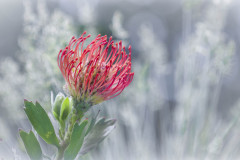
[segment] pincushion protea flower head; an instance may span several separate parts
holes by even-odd
[[[97,104],[105,100],[108,100],[117,96],[130,84],[133,78],[134,74],[131,70],[131,46],[128,47],[129,54],[126,53],[125,46],[122,46],[122,42],[114,43],[111,36],[107,41],[107,36],[103,36],[99,35],[89,44],[84,49],[83,47],[85,40],[91,35],[85,36],[86,32],[84,32],[77,40],[74,36],[64,50],[60,50],[58,57],[58,65],[66,82],[66,86],[70,94],[73,98],[74,102],[74,106],[79,108],[83,110],[86,110],[93,105]]]

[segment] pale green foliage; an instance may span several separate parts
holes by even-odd
[[[27,116],[33,127],[41,137],[46,143],[54,145],[57,147],[59,146],[59,141],[57,137],[53,126],[46,112],[38,102],[35,103],[37,104],[33,104],[33,103],[26,100],[24,102],[25,106],[24,110]]]
[[[73,129],[72,135],[71,138],[70,143],[64,154],[64,159],[71,160],[75,159],[83,144],[85,137],[85,128],[88,122],[88,120],[83,121],[79,126],[77,123],[76,123]]]
[[[23,132],[25,131],[20,131],[19,133],[22,139],[25,146],[26,150],[28,154],[31,159],[32,160],[41,160],[42,158],[42,153],[40,145],[35,136],[33,132],[31,130],[29,133]]]

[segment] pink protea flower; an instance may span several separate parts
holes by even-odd
[[[103,36],[99,35],[88,45],[84,49],[83,47],[85,40],[90,37],[90,35],[83,37],[86,33],[85,31],[77,40],[74,36],[64,50],[60,50],[58,57],[58,65],[66,82],[66,86],[76,105],[78,105],[87,109],[91,106],[99,103],[105,100],[108,100],[117,96],[130,84],[133,78],[134,74],[131,70],[131,45],[128,49],[130,54],[126,54],[125,47],[123,46],[121,41],[115,44],[111,37],[107,41],[107,36]]]

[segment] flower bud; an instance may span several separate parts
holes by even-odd
[[[55,118],[59,121],[60,119],[59,120],[61,110],[62,102],[64,101],[65,97],[61,92],[59,92],[56,97],[54,103],[52,107],[52,111]]]
[[[60,121],[63,121],[64,122],[67,118],[72,109],[72,102],[71,98],[66,97],[62,103],[60,113]]]

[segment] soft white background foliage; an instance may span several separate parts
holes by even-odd
[[[24,159],[23,145],[19,144],[17,134],[18,128],[31,129],[23,112],[23,98],[34,101],[38,100],[49,112],[50,108],[50,90],[55,94],[62,89],[64,82],[57,65],[57,57],[59,50],[65,46],[72,36],[79,36],[84,29],[94,37],[101,32],[110,35],[117,40],[123,40],[124,45],[133,44],[132,63],[135,74],[132,84],[118,97],[93,107],[90,112],[96,113],[100,109],[100,114],[107,117],[117,119],[117,126],[106,140],[94,150],[82,158],[88,160],[120,160],[124,159],[133,160],[155,160],[162,159],[167,160],[176,159],[180,160],[191,159],[235,159],[239,158],[240,141],[239,137],[240,129],[239,121],[240,111],[240,101],[228,102],[226,106],[220,105],[222,94],[226,96],[222,89],[227,77],[234,77],[234,67],[239,61],[235,60],[238,49],[234,40],[224,31],[232,4],[229,0],[222,1],[218,0],[209,1],[199,0],[170,1],[166,4],[174,6],[157,13],[163,4],[156,1],[124,1],[133,8],[124,8],[120,5],[109,14],[101,8],[106,9],[105,4],[112,4],[106,0],[101,3],[97,0],[91,1],[75,1],[67,2],[63,0],[59,2],[53,1],[48,3],[39,0],[34,3],[30,1],[24,1],[23,5],[24,11],[22,33],[18,38],[19,47],[15,57],[1,58],[0,69],[0,110],[0,139],[0,157],[10,157],[14,155],[18,159]],[[53,153],[53,149],[41,144],[49,154]],[[152,10],[138,11],[144,5],[148,6]],[[51,8],[51,3],[56,4],[62,7]],[[173,36],[171,30],[175,30],[177,34]],[[101,19],[98,13],[105,13]],[[181,14],[181,23],[179,26],[179,14]],[[226,108],[223,112],[220,107]],[[171,21],[174,16],[178,17]]]

